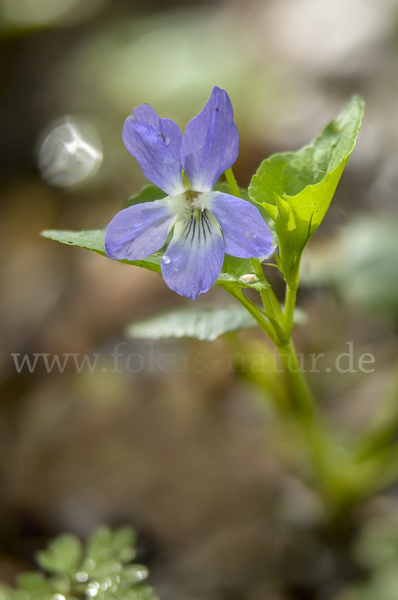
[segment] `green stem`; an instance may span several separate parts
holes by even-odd
[[[345,510],[348,502],[357,496],[360,490],[369,479],[363,476],[364,481],[356,481],[353,472],[347,469],[347,456],[338,441],[333,438],[325,427],[319,414],[313,396],[303,373],[297,353],[292,340],[282,342],[274,326],[262,312],[260,308],[252,304],[238,288],[231,288],[226,286],[225,289],[237,300],[242,304],[255,319],[263,330],[277,346],[284,365],[288,385],[290,389],[290,399],[286,398],[284,413],[288,424],[290,417],[297,427],[303,447],[307,452],[313,469],[313,476],[317,484],[318,489],[323,498],[325,507],[331,516]],[[365,476],[369,469],[362,469]]]
[[[240,191],[235,178],[235,177],[231,167],[225,171],[225,176],[231,192],[234,196],[241,197]]]
[[[285,307],[285,331],[288,338],[290,338],[292,331],[293,326],[294,314],[297,292],[297,286],[292,286],[288,285],[286,286]]]
[[[309,387],[303,374],[293,341],[291,339],[287,342],[281,342],[271,324],[262,313],[259,308],[252,304],[239,288],[224,288],[237,300],[242,304],[255,319],[263,330],[271,339],[276,344],[285,367],[286,372],[294,401],[294,411],[303,423],[313,420],[315,413],[315,403]]]
[[[268,317],[275,323],[278,336],[282,341],[286,341],[286,337],[283,332],[284,317],[278,301],[277,300],[271,286],[266,279],[263,272],[260,260],[257,258],[252,258],[252,263],[254,271],[258,279],[265,284],[265,288],[260,291],[260,293],[264,307]],[[234,196],[241,197],[240,191],[231,167],[225,171],[225,176],[231,192]]]
[[[311,391],[303,374],[299,359],[292,338],[286,344],[277,344],[278,349],[284,364],[289,383],[295,403],[295,412],[302,422],[307,423],[313,420],[315,416],[315,402]]]
[[[276,345],[278,341],[277,334],[272,326],[260,310],[260,309],[250,302],[239,288],[232,288],[226,287],[225,289],[239,302],[240,302],[253,317],[258,323],[263,330],[270,338]]]
[[[328,462],[327,437],[316,410],[314,399],[301,369],[300,363],[292,340],[282,343],[268,321],[262,314],[259,308],[250,303],[241,290],[231,289],[226,290],[245,307],[256,320],[264,331],[276,345],[284,364],[288,382],[291,392],[292,401],[290,405],[290,412],[300,426],[307,444],[321,487],[328,488]]]
[[[260,292],[261,298],[267,315],[274,321],[276,321],[279,330],[283,331],[284,317],[279,303],[275,295],[271,286],[266,279],[262,270],[261,261],[257,258],[251,258],[253,269],[257,277],[265,286]],[[285,342],[287,339],[283,332],[281,341]]]
[[[259,280],[264,284],[260,293],[266,315],[257,307],[249,301],[240,289],[232,288],[225,288],[233,297],[241,303],[255,319],[263,330],[277,346],[284,364],[287,378],[291,391],[292,402],[290,404],[290,412],[300,427],[312,460],[320,487],[323,492],[326,504],[330,504],[329,494],[336,486],[334,474],[330,470],[330,450],[329,443],[332,443],[319,417],[313,396],[302,371],[299,359],[291,337],[298,284],[298,266],[294,280],[287,284],[284,315],[271,286],[266,279],[263,272],[261,262],[258,258],[253,258],[252,263],[254,272]],[[241,197],[240,191],[231,168],[224,173],[231,192],[236,197]]]

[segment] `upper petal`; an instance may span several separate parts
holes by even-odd
[[[105,234],[105,248],[108,256],[113,259],[135,261],[146,257],[160,249],[165,243],[169,232],[175,219],[175,213],[171,209],[167,198],[159,201],[134,205],[119,212],[108,225]]]
[[[202,111],[187,124],[181,150],[182,165],[193,190],[206,192],[211,191],[219,176],[235,162],[239,152],[239,134],[233,119],[234,114],[232,104],[226,91],[214,86],[209,100]]]
[[[179,221],[175,224],[173,237],[163,257],[161,267],[163,276],[167,285],[178,294],[186,296],[193,300],[197,298],[199,294],[208,291],[214,284],[222,268],[224,257],[224,242],[219,225],[214,217],[209,211],[205,210],[195,219],[193,211],[190,217]]]
[[[156,112],[150,105],[144,104],[134,109],[132,114],[125,121],[122,135],[123,141],[127,149],[137,160],[140,165],[145,176],[169,195],[182,193],[186,188],[182,179],[182,167],[180,155],[182,140],[182,134],[177,124],[173,120],[160,118]]]
[[[264,258],[273,253],[272,237],[271,233],[258,209],[249,202],[231,195],[218,192],[214,192],[205,195],[205,199],[208,203],[209,208],[220,224],[224,236],[226,253],[239,258]]]

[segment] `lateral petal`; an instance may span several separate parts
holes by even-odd
[[[272,237],[271,233],[258,209],[249,202],[231,195],[226,194],[219,192],[214,192],[206,195],[206,200],[210,209],[220,224],[225,242],[225,252],[233,256],[241,258],[264,258],[269,256],[273,253]]]
[[[165,243],[176,216],[166,199],[157,201],[134,205],[119,212],[112,220],[107,227],[105,237],[105,248],[108,256],[113,259],[134,261],[142,259],[159,250]]]

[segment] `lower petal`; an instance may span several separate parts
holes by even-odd
[[[258,209],[249,202],[231,195],[218,192],[213,192],[206,195],[206,200],[210,209],[220,224],[224,236],[226,253],[239,258],[264,258],[269,256],[273,253],[272,235]]]
[[[196,299],[200,294],[207,291],[213,286],[221,271],[224,259],[225,247],[219,224],[215,218],[207,209],[199,212],[198,217],[194,217],[194,210],[189,218],[176,222],[173,237],[162,260],[161,268],[166,284],[173,290],[179,294],[188,297],[192,300]]]
[[[108,225],[105,236],[105,248],[108,256],[113,259],[134,261],[142,259],[159,250],[165,243],[169,232],[175,219],[175,213],[171,210],[167,198],[163,200],[134,205],[119,212]]]

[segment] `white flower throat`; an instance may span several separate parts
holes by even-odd
[[[199,218],[200,214],[206,209],[210,210],[214,194],[210,192],[199,192],[188,190],[181,194],[165,198],[163,202],[167,201],[167,203],[174,214],[178,214],[184,218],[191,216],[193,212],[194,218]]]

